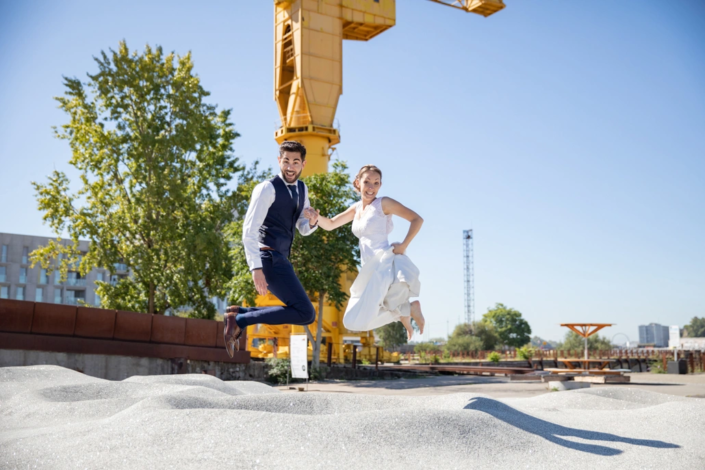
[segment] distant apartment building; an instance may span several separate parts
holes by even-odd
[[[127,265],[117,262],[111,269],[95,268],[82,277],[77,266],[70,267],[66,281],[61,282],[58,269],[51,274],[39,265],[32,268],[29,257],[30,253],[41,246],[46,246],[53,238],[5,233],[0,233],[0,298],[73,305],[80,305],[84,302],[92,306],[100,306],[100,300],[95,291],[97,281],[109,282],[115,284],[129,275]],[[223,312],[227,305],[225,299],[213,298],[212,300],[218,312]],[[79,241],[79,250],[84,254],[88,252],[89,241]],[[181,307],[175,311],[189,311],[189,307]],[[65,244],[73,243],[66,239]],[[169,310],[166,314],[174,314]]]
[[[669,335],[669,330],[667,326],[654,323],[650,323],[649,325],[641,325],[638,327],[639,331],[639,344],[652,344],[656,347],[668,347]]]
[[[62,304],[79,305],[81,301],[91,305],[100,305],[100,300],[95,292],[96,281],[117,282],[120,278],[128,276],[127,267],[123,264],[116,264],[112,270],[104,269],[93,269],[83,277],[76,266],[70,267],[66,281],[61,282],[58,270],[51,274],[39,265],[32,268],[29,256],[31,252],[41,246],[45,246],[54,238],[4,233],[0,233],[0,298]],[[83,253],[88,252],[89,242],[81,241],[78,249]]]

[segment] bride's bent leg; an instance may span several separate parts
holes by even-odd
[[[400,321],[407,331],[408,339],[408,341],[410,341],[412,337],[414,332],[413,328],[411,324],[411,320],[410,316],[403,316],[399,317],[399,321]]]
[[[418,300],[410,303],[411,316],[417,324],[419,328],[421,334],[423,334],[425,322],[425,319],[422,313],[420,303]]]

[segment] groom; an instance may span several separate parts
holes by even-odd
[[[274,325],[285,324],[308,325],[315,321],[315,310],[294,271],[288,259],[296,228],[305,237],[317,229],[318,213],[310,207],[307,188],[303,182],[298,180],[305,165],[306,149],[301,143],[286,140],[280,145],[278,161],[281,172],[277,176],[256,186],[243,223],[243,243],[249,268],[258,294],[266,296],[268,288],[285,306],[263,307],[249,307],[231,306],[226,309],[224,336],[226,351],[231,358],[239,347],[238,338],[246,327],[253,324],[267,324]]]

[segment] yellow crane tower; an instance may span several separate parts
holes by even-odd
[[[368,41],[396,24],[396,0],[274,0],[274,95],[280,118],[280,126],[275,132],[275,141],[297,140],[307,148],[307,163],[303,176],[327,172],[331,152],[340,139],[339,131],[333,125],[339,98],[342,93],[342,54],[343,40]],[[348,332],[342,325],[343,312],[326,303],[322,316],[324,337],[328,346],[322,348],[323,355],[332,344],[335,361],[344,359],[347,350],[342,344],[344,339],[358,339],[363,346],[362,358],[372,356],[371,347],[375,339],[370,332]],[[248,327],[248,348],[254,357],[286,356],[288,352],[288,338],[291,333],[303,333],[304,327],[291,325],[269,326],[262,325]],[[481,15],[486,17],[504,8],[503,0],[429,0],[434,2]],[[270,294],[258,297],[257,305],[280,305],[278,299]],[[350,273],[340,280],[347,291],[354,280],[354,273]],[[274,345],[252,345],[255,339],[274,339]]]

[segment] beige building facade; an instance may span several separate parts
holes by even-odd
[[[58,270],[52,273],[38,265],[31,267],[30,253],[41,246],[46,246],[52,238],[36,236],[5,233],[0,233],[0,298],[12,299],[61,304],[79,305],[83,302],[89,305],[100,306],[100,300],[95,292],[97,281],[114,282],[120,277],[127,275],[126,266],[122,265],[115,265],[113,273],[106,269],[94,269],[84,276],[78,271],[77,267],[70,269],[66,280],[61,282]],[[79,248],[81,252],[86,253],[89,247],[89,241],[80,241]]]

